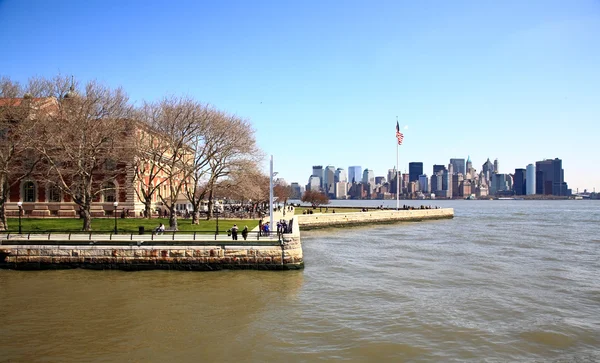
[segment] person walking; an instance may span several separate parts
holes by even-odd
[[[248,226],[245,226],[243,230],[242,231],[242,236],[244,240],[246,240],[248,235]]]
[[[231,233],[232,237],[233,240],[237,240],[238,228],[236,224],[235,223],[231,229]]]

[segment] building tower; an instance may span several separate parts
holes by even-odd
[[[526,195],[532,195],[536,194],[536,170],[534,165],[533,164],[529,164],[526,168]]]

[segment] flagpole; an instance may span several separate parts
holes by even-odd
[[[399,203],[400,185],[400,181],[401,173],[399,173],[399,145],[398,140],[396,140],[397,152],[396,172],[397,185],[396,202],[397,200],[396,206],[396,210],[399,210]],[[397,126],[398,124],[398,115],[397,117]]]

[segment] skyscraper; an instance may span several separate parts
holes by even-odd
[[[447,168],[443,165],[438,165],[434,164],[433,167],[433,175],[434,175],[439,172],[442,172]]]
[[[465,175],[465,159],[463,158],[451,158],[449,163],[453,165],[454,174],[456,174],[460,173],[464,175]]]
[[[528,164],[526,170],[526,195],[532,195],[536,194],[536,173],[535,166],[532,164]]]
[[[557,158],[553,159],[548,159],[536,162],[536,194],[552,195],[559,196],[565,196],[569,195],[568,185],[564,181],[564,171],[562,168],[562,160]]]
[[[374,185],[375,183],[375,176],[373,171],[369,169],[365,169],[363,172],[362,182],[365,183],[370,183]]]
[[[418,182],[419,178],[419,176],[423,174],[423,163],[421,162],[410,162],[409,165],[409,182],[413,181]]]
[[[348,182],[350,183],[354,183],[354,182],[358,183],[361,181],[362,175],[362,170],[361,166],[350,166],[348,169]]]
[[[525,185],[526,169],[522,169],[518,168],[520,169],[515,169],[514,177],[514,181],[513,188],[516,195],[525,195]]]
[[[324,173],[323,166],[321,165],[316,165],[318,166],[313,166],[313,170],[312,175],[318,177],[319,179],[319,186],[322,190],[324,182]]]
[[[348,178],[345,169],[341,168],[337,168],[335,177],[335,181],[338,182],[347,182],[348,180]]]
[[[330,165],[326,167],[324,171],[324,175],[323,190],[324,190],[326,194],[333,196],[334,194],[334,188],[336,169],[335,167]]]

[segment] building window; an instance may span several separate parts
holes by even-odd
[[[115,202],[116,200],[116,189],[114,184],[112,183],[107,183],[103,185],[104,191],[104,202]]]
[[[56,202],[61,202],[61,191],[59,187],[55,185],[49,185],[48,188],[48,201],[58,203]]]
[[[23,184],[23,201],[26,202],[35,202],[36,200],[36,190],[35,185],[32,181],[28,181]]]

